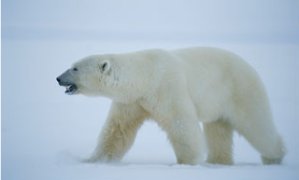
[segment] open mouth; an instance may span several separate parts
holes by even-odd
[[[66,87],[66,89],[65,93],[70,95],[75,94],[77,90],[77,86],[75,84],[72,84],[64,86]]]
[[[69,79],[65,77],[66,75],[66,73],[63,74],[56,78],[57,81],[60,86],[62,86],[66,88],[65,93],[69,95],[75,94],[78,90],[78,88],[76,84],[69,80],[67,80]]]
[[[65,83],[60,81],[59,84],[60,86],[64,86],[66,88],[65,93],[69,95],[75,94],[77,92],[78,88],[76,85],[77,84],[69,83]]]

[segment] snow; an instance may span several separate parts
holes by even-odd
[[[90,4],[78,1],[58,0],[44,2],[31,0],[23,1],[10,0],[2,2],[2,77],[2,128],[2,158],[2,179],[16,180],[55,179],[173,179],[274,179],[299,179],[299,141],[297,137],[299,125],[299,72],[299,45],[298,24],[299,14],[295,7],[298,3],[291,1],[262,1],[254,0],[246,3],[230,0],[226,2],[213,0],[209,2],[172,0],[172,9],[166,9],[170,1],[160,3],[156,0],[144,4],[136,0],[128,4],[136,4],[129,9],[126,1],[120,2],[121,6],[114,6],[115,1],[94,1]],[[170,49],[191,46],[214,46],[233,51],[241,56],[257,70],[264,82],[270,98],[274,120],[286,144],[288,152],[282,165],[265,166],[261,164],[259,154],[237,133],[234,137],[234,147],[235,165],[231,166],[212,165],[204,163],[196,166],[176,165],[174,153],[163,131],[152,121],[146,122],[140,130],[133,146],[121,162],[112,164],[85,164],[80,161],[90,155],[96,144],[97,138],[107,115],[111,101],[101,97],[68,96],[64,94],[64,88],[58,86],[55,78],[79,58],[92,54],[131,51],[148,48],[163,48]],[[133,12],[138,8],[138,16]],[[157,7],[157,13],[151,11]],[[217,7],[212,4],[221,3]],[[217,14],[210,13],[214,9]]]
[[[55,83],[55,78],[76,59],[88,54],[92,54],[99,49],[103,51],[125,51],[122,45],[114,44],[108,47],[106,43],[90,42],[36,41],[8,40],[3,42],[2,59],[2,149],[2,179],[155,179],[179,179],[186,178],[190,179],[203,178],[218,179],[222,177],[233,179],[263,179],[267,178],[276,179],[295,179],[299,177],[298,159],[299,143],[296,137],[298,126],[298,71],[298,45],[288,44],[215,44],[215,46],[233,50],[249,61],[257,70],[265,82],[273,108],[274,119],[288,147],[288,153],[283,164],[279,166],[262,166],[258,154],[241,136],[235,135],[235,166],[221,166],[205,164],[196,166],[176,165],[174,154],[164,133],[154,122],[146,122],[139,132],[135,143],[122,162],[115,164],[84,164],[79,160],[89,156],[96,144],[97,137],[108,113],[110,101],[104,98],[90,98],[82,96],[68,96],[64,94],[64,89]],[[157,47],[156,43],[127,43],[127,50],[151,47]],[[171,48],[188,45],[182,43],[176,44],[171,47],[162,43],[159,45]]]

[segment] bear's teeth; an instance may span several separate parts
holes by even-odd
[[[70,95],[74,94],[76,92],[77,88],[77,86],[73,84],[71,85],[66,86],[66,91],[64,92]]]
[[[68,85],[70,86],[66,86],[66,93],[72,92],[71,91],[71,89],[72,85]]]

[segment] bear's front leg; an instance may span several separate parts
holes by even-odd
[[[195,165],[202,161],[204,152],[203,151],[205,148],[204,141],[201,129],[200,128],[198,123],[185,122],[189,120],[183,119],[175,119],[171,126],[167,130],[168,137],[174,149],[176,155],[177,161],[177,163],[182,164],[186,164]]]
[[[105,162],[122,160],[121,159],[129,149],[133,143],[136,135],[139,128],[142,124],[147,115],[143,109],[139,106],[135,104],[127,104],[113,103],[107,120],[105,126],[104,126],[99,138],[98,144],[92,156],[87,162],[94,162],[101,161]]]
[[[166,132],[169,139],[176,155],[177,163],[182,164],[186,164],[195,165],[203,161],[204,157],[205,145],[205,141],[195,112],[193,107],[191,103],[178,102],[178,107],[174,104],[167,106],[172,108],[167,114],[171,116],[166,115],[166,118],[158,120],[158,122]]]

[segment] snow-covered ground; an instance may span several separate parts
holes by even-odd
[[[230,0],[153,0],[149,1],[131,0],[92,0],[88,1],[70,0],[53,0],[49,1],[31,0],[22,1],[16,0],[2,0],[1,35],[2,39],[1,50],[1,86],[1,120],[2,180],[47,180],[138,179],[228,179],[232,180],[299,179],[299,140],[298,136],[299,118],[299,22],[298,1],[290,0],[252,0],[248,1]],[[235,166],[223,166],[204,164],[195,166],[177,165],[174,154],[165,135],[154,122],[146,122],[139,132],[135,143],[123,160],[115,164],[84,164],[79,161],[89,156],[95,147],[98,135],[106,118],[111,102],[107,99],[98,97],[68,96],[64,94],[64,88],[57,86],[56,77],[78,59],[91,54],[133,51],[148,48],[181,48],[191,46],[213,46],[230,50],[240,55],[257,70],[265,83],[270,99],[275,123],[285,141],[288,151],[282,165],[266,166],[261,164],[258,153],[237,133],[234,137],[234,146]]]
[[[120,43],[88,41],[32,40],[2,40],[2,179],[6,180],[29,179],[27,180],[41,179],[45,180],[50,179],[187,179],[221,179],[299,179],[299,141],[297,137],[299,124],[298,117],[299,96],[298,91],[299,45],[288,43],[221,43],[201,44],[193,42],[168,43],[162,42],[124,42]],[[80,163],[80,159],[88,157],[96,144],[97,137],[108,113],[110,101],[104,98],[92,98],[81,96],[69,96],[64,94],[64,88],[58,86],[55,78],[79,58],[90,54],[108,52],[122,52],[146,48],[157,47],[169,49],[196,45],[206,45],[220,47],[233,51],[242,56],[258,71],[264,81],[270,97],[275,122],[285,141],[288,149],[288,153],[282,165],[266,166],[261,164],[258,153],[239,135],[235,134],[234,152],[236,165],[232,166],[221,166],[205,164],[195,166],[179,165],[175,164],[175,157],[166,136],[154,122],[146,122],[139,132],[135,143],[122,162],[115,164],[86,164]]]

